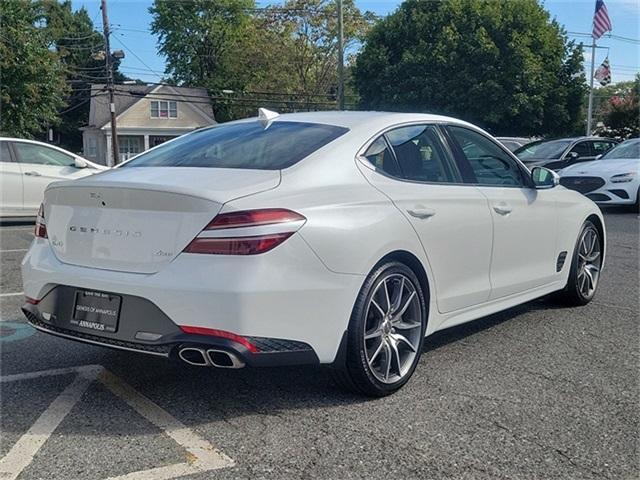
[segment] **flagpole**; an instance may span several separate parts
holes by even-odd
[[[591,64],[590,75],[590,88],[588,102],[588,111],[587,120],[586,135],[590,136],[592,132],[592,118],[593,100],[594,78],[595,53],[596,51],[596,41],[593,37],[592,44]]]

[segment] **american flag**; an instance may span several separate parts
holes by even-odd
[[[610,65],[608,57],[607,57],[596,71],[594,77],[595,79],[599,81],[602,86],[607,85],[611,83],[611,74]]]
[[[595,12],[593,22],[593,26],[592,37],[597,40],[606,32],[612,30],[612,26],[611,21],[608,14],[607,8],[603,0],[596,0]]]

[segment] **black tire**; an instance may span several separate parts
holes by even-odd
[[[599,260],[599,267],[601,267],[602,261],[602,250],[603,240],[599,230],[594,223],[590,221],[586,221],[583,225],[578,236],[574,250],[567,284],[563,290],[556,295],[556,299],[563,304],[570,306],[580,306],[588,304],[594,297],[599,283],[600,269],[598,272],[594,289],[591,293],[585,293],[581,287],[583,279],[581,276],[581,269],[583,265],[580,257],[582,240],[587,231],[593,232],[597,235],[598,243],[600,249]]]
[[[639,188],[636,196],[636,200],[635,205],[632,206],[633,212],[638,213],[640,213],[640,186]]]
[[[411,377],[419,361],[421,355],[428,314],[426,298],[419,281],[414,272],[405,264],[395,261],[389,261],[379,265],[368,275],[358,295],[351,316],[347,333],[346,350],[343,354],[344,364],[332,369],[332,377],[338,386],[352,392],[374,397],[382,397],[393,393],[402,387]],[[391,275],[403,276],[411,282],[420,306],[419,324],[417,318],[410,328],[415,328],[414,339],[416,352],[410,351],[415,354],[409,369],[409,360],[406,362],[403,375],[398,369],[400,379],[391,383],[386,383],[378,379],[369,364],[364,337],[370,303],[376,289]]]

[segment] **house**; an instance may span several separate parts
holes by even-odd
[[[170,139],[202,127],[216,123],[208,94],[205,88],[189,88],[164,85],[115,85],[115,105],[119,155],[118,163]],[[89,121],[89,125],[83,128],[83,153],[86,158],[97,163],[107,164],[112,155],[111,123],[108,92],[104,85],[92,85]]]

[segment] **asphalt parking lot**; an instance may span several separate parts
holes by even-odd
[[[318,368],[248,369],[232,371],[187,367],[152,358],[80,344],[40,334],[27,325],[18,308],[23,302],[19,265],[32,237],[32,226],[8,225],[0,227],[1,272],[0,289],[0,479],[161,479],[298,478],[343,479],[347,478],[630,479],[639,477],[640,328],[639,307],[639,220],[637,214],[616,210],[605,213],[608,232],[607,263],[595,301],[583,308],[563,308],[542,299],[430,337],[414,377],[404,389],[389,398],[371,400],[344,393],[334,387],[326,370]]]

